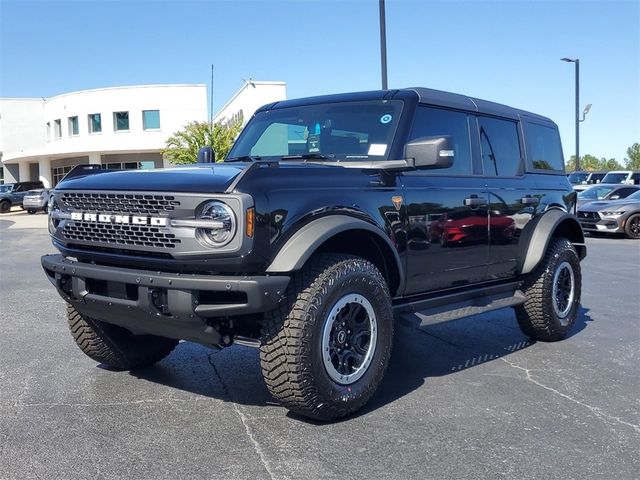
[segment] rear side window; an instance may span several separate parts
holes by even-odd
[[[480,138],[483,168],[485,176],[496,176],[511,177],[519,175],[523,173],[519,140],[516,122],[486,117],[478,117],[479,134]]]
[[[564,171],[564,164],[560,139],[557,130],[551,127],[532,123],[528,123],[527,138],[529,149],[529,155],[534,169],[558,171]]]
[[[464,175],[471,175],[472,171],[469,136],[468,117],[466,113],[419,106],[416,110],[414,122],[409,141],[424,137],[431,137],[450,136],[454,145],[454,159],[453,164],[450,168],[428,170],[429,174]]]

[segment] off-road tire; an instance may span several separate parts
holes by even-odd
[[[167,356],[177,345],[178,341],[162,337],[150,335],[135,335],[123,328],[118,326],[90,318],[81,314],[71,305],[67,304],[67,317],[70,330],[77,345],[85,354],[95,361],[120,370],[129,370],[152,365]]]
[[[640,228],[640,213],[636,213],[631,215],[626,221],[624,231],[626,236],[631,239],[640,239],[640,230],[637,229]]]
[[[577,317],[580,306],[581,284],[581,273],[579,257],[573,245],[566,238],[552,238],[549,244],[544,258],[537,267],[527,278],[524,283],[523,288],[526,298],[525,304],[515,307],[516,316],[519,326],[526,335],[540,341],[555,341],[563,339],[573,326]],[[552,297],[554,277],[558,268],[564,268],[568,265],[573,273],[574,292],[567,315],[558,316]]]
[[[9,201],[5,200],[1,201],[0,202],[0,213],[5,213],[9,212],[11,208],[11,204]]]
[[[334,254],[321,254],[311,258],[302,270],[293,276],[283,299],[276,310],[266,314],[260,356],[262,371],[266,385],[271,394],[292,412],[320,421],[330,421],[349,415],[363,406],[372,396],[383,378],[391,353],[393,342],[393,317],[389,292],[385,280],[377,268],[367,260],[354,256]],[[334,305],[347,295],[352,293],[362,295],[373,307],[377,324],[376,348],[372,351],[371,362],[360,378],[347,385],[334,381],[327,372],[323,359],[322,339],[324,326]]]

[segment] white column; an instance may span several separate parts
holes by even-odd
[[[39,176],[38,180],[42,181],[46,188],[51,188],[52,182],[51,163],[49,157],[43,157],[39,159]]]
[[[92,164],[101,164],[101,157],[100,153],[95,153],[95,152],[89,154],[89,163]]]
[[[19,171],[18,173],[20,182],[32,180],[30,178],[30,170],[29,163],[26,161],[20,161],[18,165],[19,165]]]

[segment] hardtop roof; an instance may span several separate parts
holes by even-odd
[[[420,87],[413,87],[394,90],[380,90],[346,93],[309,97],[275,102],[261,107],[258,111],[318,104],[354,101],[381,100],[385,99],[390,100],[396,98],[405,97],[412,94],[416,96],[418,103],[464,110],[509,118],[516,118],[524,116],[541,121],[553,123],[551,119],[534,113],[493,102],[450,92]]]

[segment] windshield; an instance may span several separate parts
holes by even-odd
[[[299,158],[308,157],[348,160],[368,159],[372,157],[376,160],[387,159],[402,107],[402,101],[377,100],[373,101],[332,103],[285,108],[259,112],[249,123],[233,146],[226,160],[231,161],[245,157],[292,157]]]
[[[11,192],[13,189],[13,184],[3,184],[1,185],[0,186],[0,193],[4,193]]]
[[[589,173],[579,172],[581,173],[575,172],[572,173],[568,175],[568,179],[571,184],[581,184],[581,183],[586,181],[589,175]]]
[[[628,175],[625,173],[611,173],[611,172],[606,174],[602,180],[602,183],[622,183],[627,179]]]
[[[608,186],[596,186],[587,189],[583,191],[578,194],[578,198],[585,199],[601,199],[603,198],[616,187]]]

